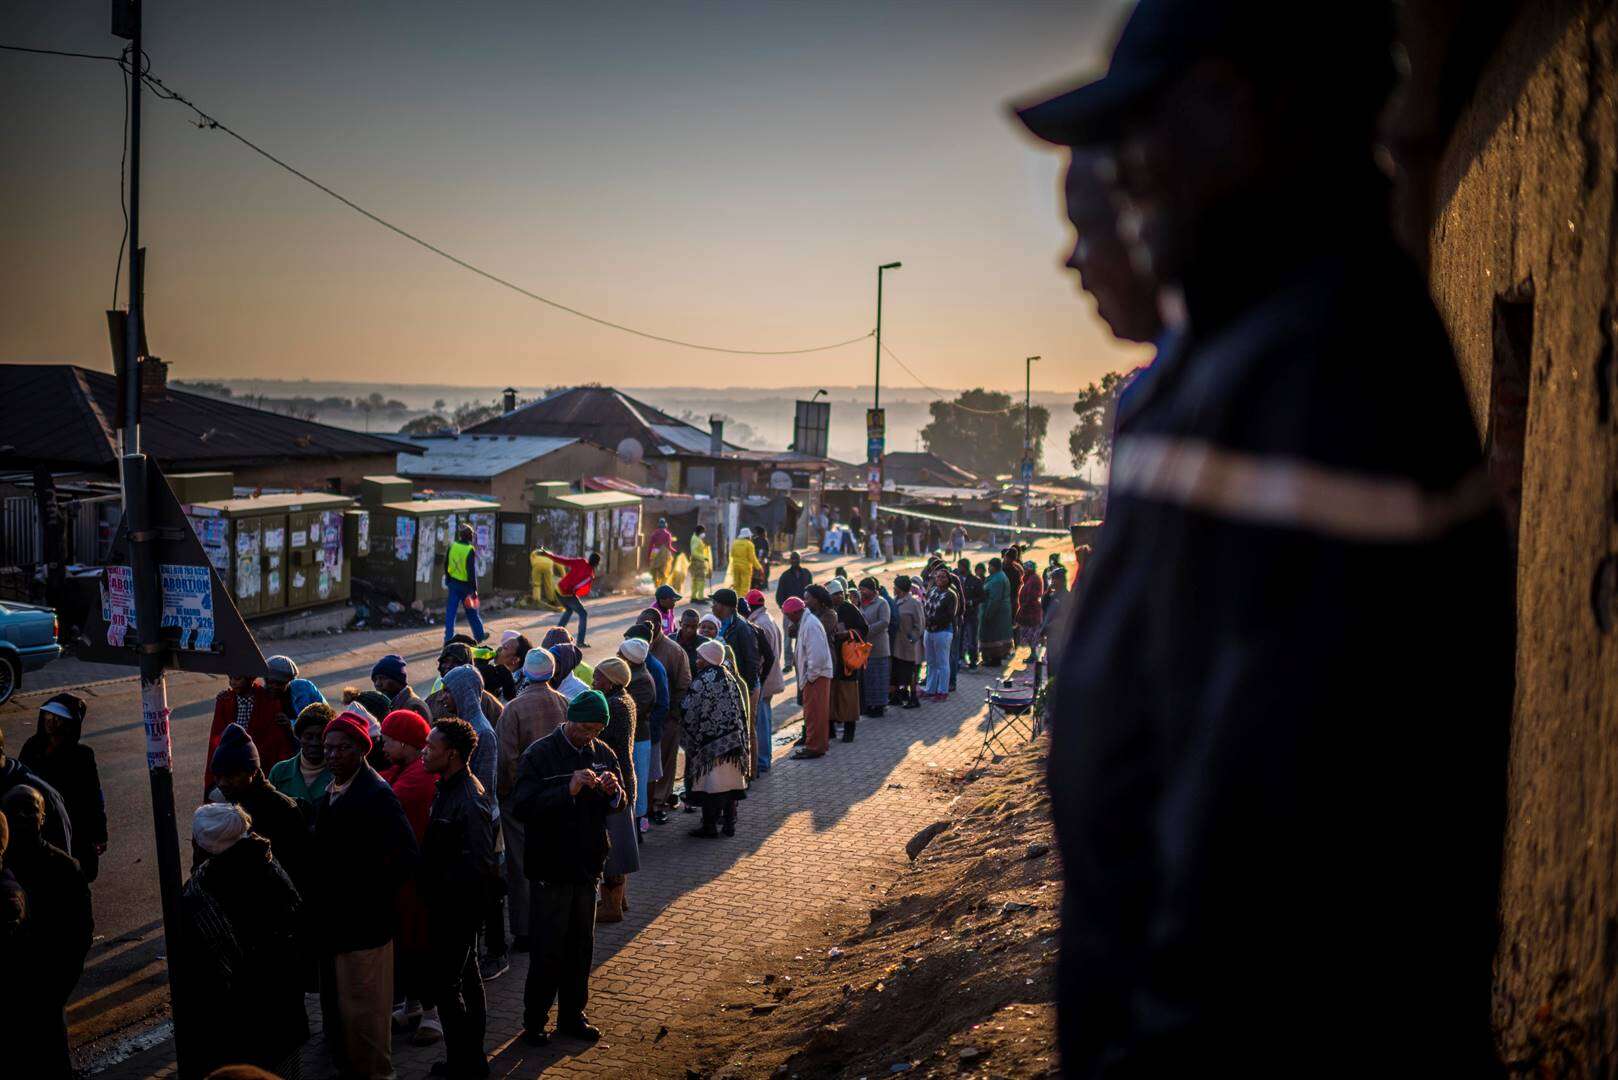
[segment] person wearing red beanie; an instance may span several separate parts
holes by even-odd
[[[407,882],[398,895],[399,932],[395,940],[398,983],[393,1019],[397,1027],[408,1028],[415,1023],[412,1041],[422,1046],[442,1039],[442,1025],[431,994],[427,912],[414,881]],[[410,709],[394,709],[381,722],[381,743],[388,765],[379,773],[392,789],[413,829],[418,847],[424,843],[435,791],[434,777],[425,770],[421,752],[431,728],[426,719]]]

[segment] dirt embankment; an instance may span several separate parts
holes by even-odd
[[[890,1075],[1016,1077],[1055,1075],[1054,970],[1061,884],[1044,783],[1045,739],[1006,757],[975,779],[945,777],[938,781],[959,792],[940,830],[869,913],[868,921],[805,925],[792,952],[761,955],[756,964],[695,1009],[698,1025],[670,1040],[668,1062],[683,1062],[686,1077],[873,1077]]]

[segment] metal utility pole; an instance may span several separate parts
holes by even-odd
[[[1024,457],[1022,465],[1023,493],[1023,525],[1031,524],[1031,484],[1033,469],[1031,429],[1031,363],[1041,360],[1041,356],[1032,356],[1025,359],[1025,424]]]
[[[882,479],[882,463],[885,452],[885,418],[880,405],[880,374],[882,351],[881,337],[882,313],[883,273],[890,269],[898,269],[903,265],[896,261],[878,266],[877,315],[875,337],[875,358],[873,406],[868,415],[868,485],[869,513],[868,528],[875,530]]]
[[[121,361],[123,516],[128,539],[139,656],[141,714],[145,731],[170,993],[174,1017],[177,1060],[184,1064],[178,998],[174,984],[178,939],[177,904],[181,886],[181,869],[174,797],[171,747],[165,673],[167,650],[160,637],[162,588],[155,544],[157,537],[150,518],[151,490],[148,460],[140,449],[141,357],[144,259],[140,241],[140,210],[142,75],[143,69],[142,0],[112,0],[112,33],[130,40],[128,72],[129,85],[129,254],[128,307]]]

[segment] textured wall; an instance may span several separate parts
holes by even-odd
[[[1503,894],[1503,940],[1497,966],[1496,1019],[1505,1056],[1555,1075],[1618,1075],[1618,371],[1614,359],[1614,320],[1618,313],[1618,234],[1614,224],[1618,152],[1618,4],[1534,0],[1523,4],[1484,72],[1441,161],[1430,238],[1432,292],[1452,333],[1484,439],[1505,447],[1495,456],[1522,475],[1519,533],[1517,692]],[[1509,386],[1514,362],[1526,378]]]
[[[397,457],[393,454],[380,454],[340,459],[327,459],[308,461],[293,460],[272,466],[242,467],[233,470],[236,485],[324,492],[330,490],[330,480],[338,479],[342,494],[358,496],[361,477],[369,475],[386,475],[395,472]]]

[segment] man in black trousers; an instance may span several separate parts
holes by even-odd
[[[420,755],[427,772],[438,777],[423,843],[420,888],[427,912],[430,977],[443,1026],[446,1059],[432,1066],[432,1075],[481,1078],[491,1073],[483,1047],[488,1018],[476,947],[482,913],[499,885],[501,869],[495,850],[495,818],[492,797],[466,766],[478,744],[478,735],[469,723],[460,719],[437,720]]]
[[[525,991],[524,1039],[533,1046],[550,1041],[544,1027],[553,1001],[559,1004],[556,1033],[591,1042],[601,1036],[584,1015],[593,949],[597,890],[609,849],[606,816],[625,801],[621,765],[613,751],[598,739],[609,718],[607,699],[597,690],[580,693],[569,705],[566,722],[523,752],[512,797],[512,812],[526,827],[524,871],[531,884],[531,960]]]

